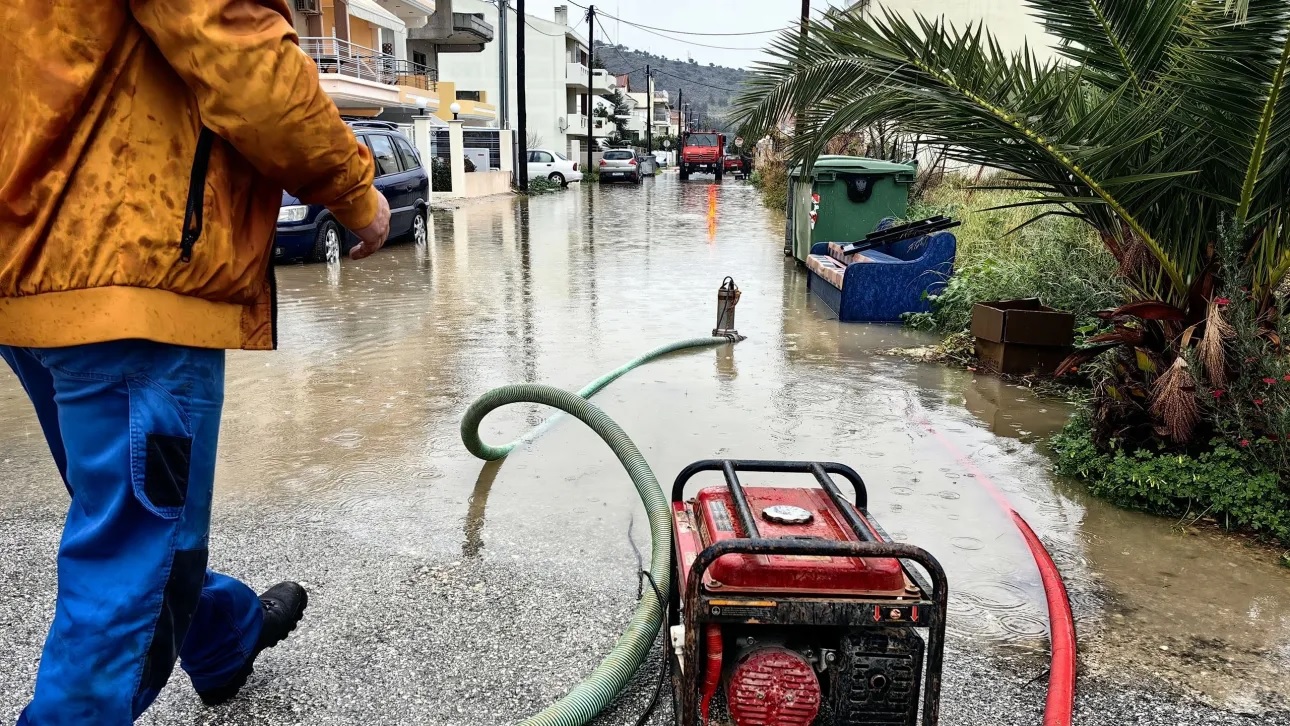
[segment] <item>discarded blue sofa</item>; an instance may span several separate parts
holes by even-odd
[[[952,271],[956,253],[957,238],[949,231],[940,231],[848,255],[842,255],[843,243],[823,242],[814,244],[806,264],[809,270],[808,289],[836,313],[841,322],[896,323],[907,313],[926,312],[930,310],[929,296],[937,294],[943,289]],[[893,224],[885,219],[877,228],[881,230]]]

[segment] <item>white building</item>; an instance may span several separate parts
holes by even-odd
[[[457,101],[463,117],[479,126],[497,122],[497,113],[485,91],[442,78],[436,64],[440,53],[477,53],[493,37],[492,27],[478,18],[454,11],[455,0],[295,0],[293,18],[302,49],[317,63],[322,87],[345,115],[375,117],[407,124],[423,108],[443,119],[450,118],[449,107]]]
[[[529,146],[559,151],[573,158],[584,147],[588,137],[587,106],[590,57],[586,37],[569,26],[568,7],[556,7],[553,21],[528,15],[526,28],[527,120]],[[495,39],[486,44],[482,53],[465,56],[440,55],[437,62],[440,76],[454,80],[458,86],[483,90],[489,99],[502,97],[500,43]],[[508,41],[507,56],[507,117],[500,121],[507,129],[518,126],[515,36],[518,21],[514,8],[508,2],[506,24]],[[455,0],[458,12],[477,16],[490,25],[500,27],[497,6],[480,0]],[[596,96],[612,92],[617,86],[615,77],[599,69],[591,79],[591,89]]]
[[[943,17],[957,28],[962,29],[970,23],[982,23],[994,35],[1005,50],[1020,50],[1027,41],[1040,60],[1046,60],[1055,56],[1055,38],[1047,34],[1040,22],[1034,18],[1023,0],[859,0],[851,8],[881,14],[881,7],[901,14],[917,13],[929,19]]]

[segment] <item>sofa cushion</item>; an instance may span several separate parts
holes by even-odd
[[[808,269],[840,290],[843,286],[846,271],[845,266],[832,258],[824,255],[810,255],[807,261]]]
[[[904,261],[899,258],[874,250],[869,250],[851,255],[853,262],[862,263],[877,263],[882,264],[899,263]]]

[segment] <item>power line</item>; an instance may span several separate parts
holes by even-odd
[[[657,74],[665,75],[692,85],[707,87],[715,90],[719,90],[731,93],[740,93],[740,89],[732,89],[699,82],[656,68],[654,71]]]
[[[602,33],[604,33],[606,40],[613,39],[615,45],[619,44],[619,39],[613,38],[612,34],[609,32],[600,18],[600,13],[597,13],[596,22]]]
[[[606,13],[598,11],[597,15],[602,15],[638,28],[684,35],[716,37],[744,36],[773,34],[792,29],[787,27],[756,31],[717,33],[709,33],[669,29],[645,25],[631,21]],[[588,8],[575,2],[568,0],[572,4],[584,10]]]
[[[760,47],[740,47],[724,46],[701,43],[694,41],[667,35],[637,24],[624,20],[620,21],[643,32],[679,43],[698,47],[723,50],[748,51],[762,51],[766,49]]]
[[[564,37],[565,33],[554,34],[546,32],[540,29],[531,22],[527,16],[525,22],[526,26],[538,33],[547,37],[560,38]]]

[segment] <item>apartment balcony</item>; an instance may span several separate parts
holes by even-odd
[[[439,53],[467,53],[483,51],[486,44],[494,40],[494,27],[483,18],[482,14],[445,12],[432,15],[426,27],[409,30],[409,41],[426,41],[437,47]]]
[[[451,108],[453,102],[460,108],[456,116],[468,126],[494,126],[498,119],[497,107],[489,102],[486,91],[459,89],[456,83],[451,81],[439,82],[439,92],[443,100],[436,113],[439,118],[445,121],[453,120]]]
[[[562,129],[565,134],[573,136],[587,136],[587,119],[580,111],[572,111],[565,116],[562,125]]]
[[[617,80],[616,76],[603,69],[596,69],[593,73],[593,92],[599,94],[610,94],[618,89]]]
[[[486,102],[460,99],[456,101],[461,109],[459,113],[460,118],[470,124],[495,124],[498,118],[497,106]]]
[[[301,49],[313,59],[319,68],[321,86],[341,109],[377,109],[425,105],[432,107],[438,105],[437,84],[437,72],[420,65],[368,48],[330,37],[301,37],[300,42]]]
[[[376,0],[377,4],[403,21],[409,29],[422,27],[426,24],[428,19],[436,10],[436,0]]]
[[[588,92],[589,70],[586,65],[581,63],[570,62],[566,64],[566,83],[567,87],[580,92]]]

